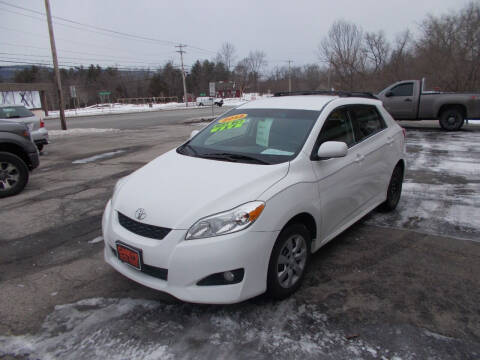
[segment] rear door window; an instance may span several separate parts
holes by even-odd
[[[356,142],[359,142],[381,131],[387,127],[384,120],[380,115],[378,111],[375,106],[367,105],[359,105],[359,106],[350,107],[349,111],[352,121],[355,133]]]

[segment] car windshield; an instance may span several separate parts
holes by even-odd
[[[296,156],[301,149],[320,113],[320,111],[281,109],[236,109],[229,112],[210,124],[191,140],[177,149],[178,153],[190,156],[209,158],[217,160],[263,164],[275,164],[291,160]]]
[[[19,118],[30,117],[34,116],[34,114],[23,106],[10,106],[6,107],[0,107],[0,118],[6,119],[13,118]]]

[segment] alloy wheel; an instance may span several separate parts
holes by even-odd
[[[277,276],[279,284],[284,288],[290,288],[296,284],[301,277],[304,271],[307,259],[307,248],[305,239],[300,234],[295,234],[288,238],[284,244],[278,256],[276,268]]]
[[[20,173],[18,168],[14,164],[7,162],[0,162],[0,191],[7,191],[13,188],[19,181],[20,177]]]

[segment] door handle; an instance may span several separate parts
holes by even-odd
[[[386,140],[387,144],[392,145],[393,141],[393,138],[391,136],[387,136],[387,142]]]
[[[412,102],[412,99],[408,98],[403,101],[407,102]]]
[[[359,163],[359,162],[363,161],[365,157],[363,156],[365,155],[357,154],[355,160],[355,162]]]

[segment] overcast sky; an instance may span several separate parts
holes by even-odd
[[[197,59],[213,59],[223,42],[230,42],[235,46],[238,60],[247,55],[250,50],[264,50],[270,67],[285,65],[285,60],[290,59],[297,65],[318,62],[318,45],[334,21],[340,19],[354,22],[367,31],[383,30],[392,41],[398,33],[408,29],[418,34],[418,26],[427,14],[440,15],[460,10],[470,0],[419,0],[415,1],[371,0],[337,0],[333,1],[305,0],[288,1],[280,0],[204,1],[158,0],[51,0],[52,15],[83,23],[130,34],[134,34],[163,41],[147,41],[100,33],[95,30],[54,19],[54,28],[60,62],[65,65],[97,63],[101,65],[115,64],[121,67],[146,66],[155,67],[169,60],[180,63],[179,54],[175,53],[174,42],[187,44],[185,59],[186,65],[190,65]],[[0,0],[0,59],[5,61],[40,62],[50,61],[50,55],[47,24],[43,15],[8,6]],[[6,0],[4,2],[39,12],[45,12],[44,0]],[[3,61],[0,65],[12,65]]]

